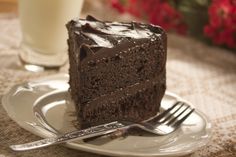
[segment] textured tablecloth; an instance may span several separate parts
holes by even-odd
[[[236,157],[236,53],[226,51],[218,48],[206,46],[202,43],[192,39],[169,34],[168,39],[167,83],[168,90],[177,94],[191,102],[200,110],[206,114],[211,119],[213,126],[213,136],[209,144],[202,149],[188,156],[195,157]],[[53,71],[38,73],[26,72],[21,66],[18,60],[17,51],[19,46],[20,38],[19,22],[17,16],[0,16],[0,98],[14,85],[43,76],[51,75],[58,72]],[[25,152],[13,152],[8,147],[10,144],[23,143],[39,139],[40,138],[28,132],[21,128],[9,118],[0,104],[0,157],[26,157],[30,156],[39,157],[66,157],[64,156],[76,157],[84,156],[93,157],[100,156],[98,155],[70,149],[60,146],[54,146],[47,148]],[[61,68],[60,72],[67,72],[68,65]]]

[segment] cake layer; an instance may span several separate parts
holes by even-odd
[[[69,58],[70,66],[69,70],[70,80],[69,79],[71,97],[76,106],[79,125],[83,128],[108,122],[121,119],[140,121],[147,119],[154,115],[158,112],[161,100],[164,94],[166,87],[166,71],[165,67],[166,63],[166,46],[167,38],[165,32],[158,26],[133,22],[129,23],[107,22],[99,21],[90,16],[86,19],[78,19],[70,21],[67,25],[69,36],[68,42],[69,48]]]
[[[78,120],[82,128],[86,128],[92,126],[118,120],[126,120],[138,122],[142,121],[154,116],[158,113],[160,105],[161,100],[164,94],[166,88],[165,81],[165,72],[161,72],[163,77],[159,77],[159,79],[155,79],[146,81],[133,85],[121,90],[121,89],[115,91],[109,94],[99,97],[95,99],[90,102],[86,103],[86,105],[81,106],[79,113],[81,115]]]
[[[151,79],[164,69],[166,60],[166,35],[160,27],[144,24],[139,24],[134,22],[130,23],[117,23],[106,22],[106,23],[93,19],[89,20],[85,20],[71,21],[68,27],[70,33],[69,44],[73,50],[69,50],[70,64],[76,65],[70,70],[73,75],[74,79],[70,79],[70,84],[73,84],[76,88],[71,88],[72,96],[76,100],[80,100],[81,105],[97,97],[111,92],[117,88],[123,88],[147,79]],[[77,88],[81,88],[79,93],[75,89]]]
[[[119,51],[113,56],[108,57],[104,55],[103,59],[100,60],[92,59],[87,63],[81,63],[81,67],[80,78],[80,88],[83,94],[80,97],[81,103],[87,102],[93,99],[102,95],[108,94],[116,89],[123,88],[143,81],[152,79],[165,69],[165,53],[158,50],[159,46],[157,41],[157,43],[149,42],[151,43],[145,43],[141,45],[128,48],[127,51]],[[116,53],[116,50],[112,51]]]

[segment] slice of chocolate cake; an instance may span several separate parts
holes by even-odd
[[[69,59],[70,67],[69,72],[70,78],[69,82],[72,99],[76,105],[78,120],[80,128],[84,128],[117,120],[124,120],[141,121],[156,115],[159,110],[161,100],[165,92],[166,86],[166,50],[167,38],[165,32],[158,26],[133,22],[129,23],[107,22],[99,21],[89,15],[86,19],[78,19],[70,21],[67,25],[69,36],[68,42],[69,46]]]

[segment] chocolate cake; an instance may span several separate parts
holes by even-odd
[[[85,19],[77,19],[70,21],[67,25],[69,36],[68,42],[69,48],[69,61],[70,65],[69,72],[70,79],[69,80],[71,97],[76,106],[78,120],[80,128],[86,128],[92,126],[118,120],[123,120],[142,121],[156,115],[159,110],[161,100],[165,92],[166,86],[166,61],[167,37],[163,29],[158,26],[133,22],[129,23],[109,22],[105,22],[97,20],[90,15]]]

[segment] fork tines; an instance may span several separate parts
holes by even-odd
[[[178,102],[173,105],[174,106],[175,104],[175,107],[170,110],[169,114],[163,121],[163,123],[167,123],[165,124],[170,125],[176,127],[177,127],[192,113],[195,109],[183,102]]]
[[[172,125],[173,127],[177,127],[191,114],[194,110],[195,109],[185,103],[181,101],[178,101],[171,106],[171,107],[164,111],[154,118],[152,119],[152,123],[157,125],[160,124]]]

